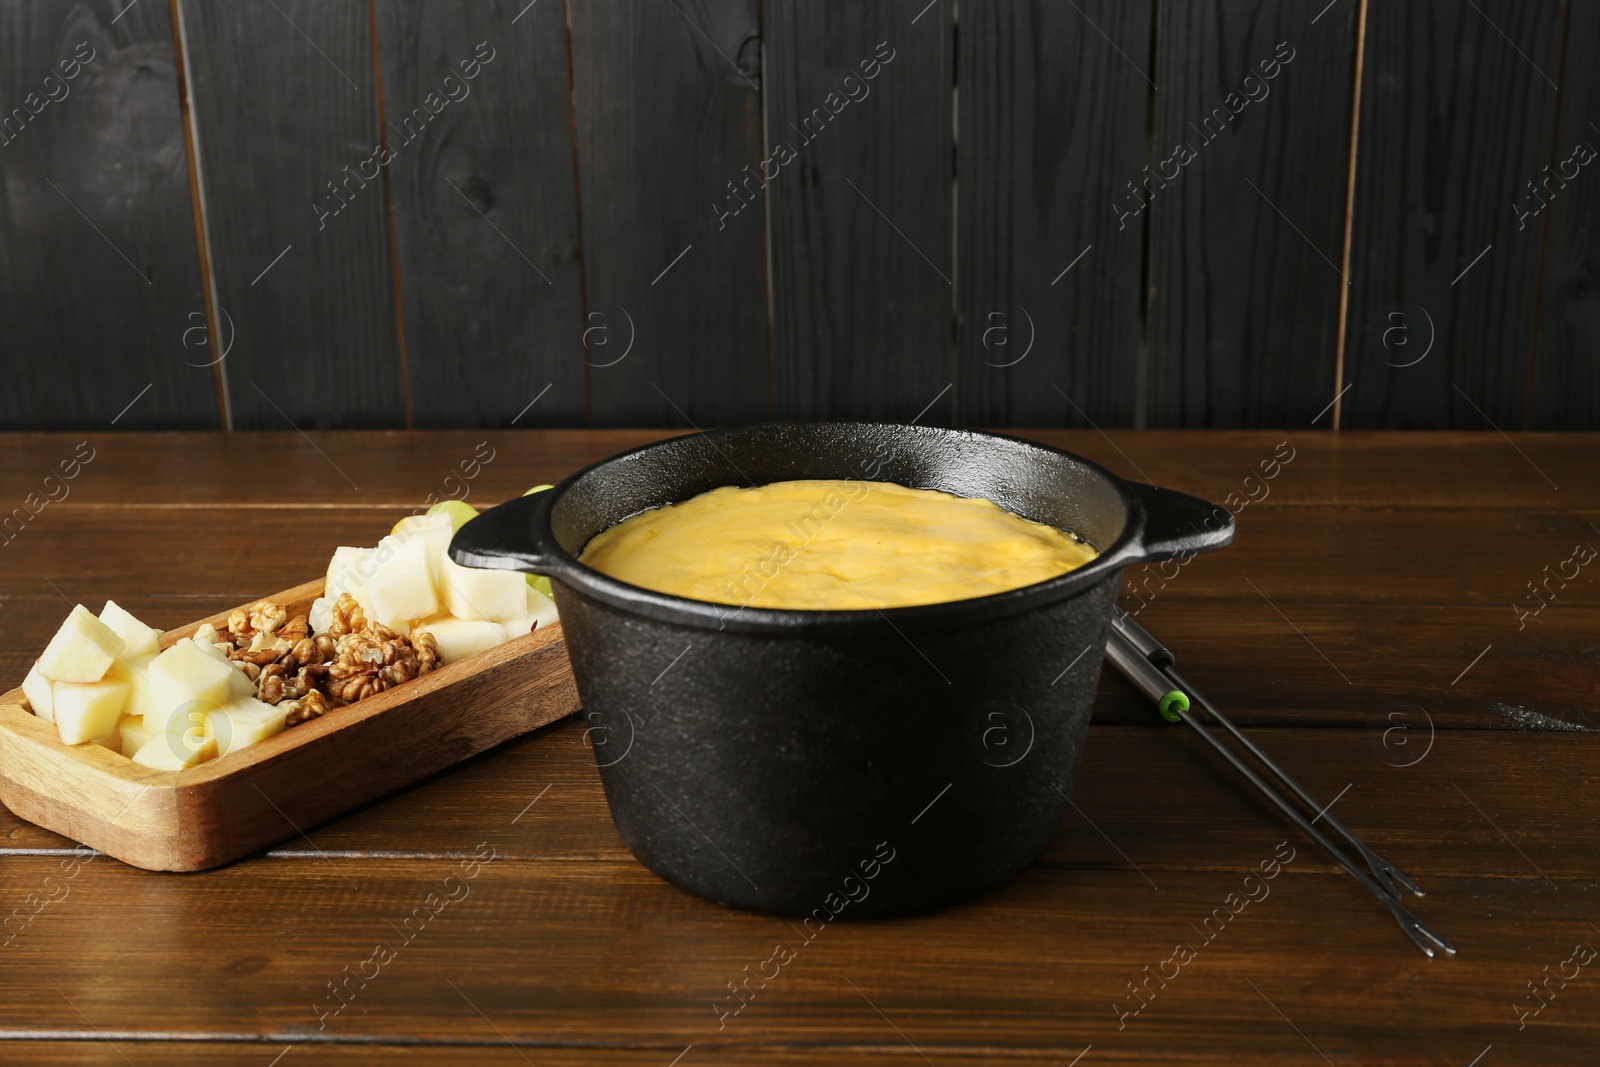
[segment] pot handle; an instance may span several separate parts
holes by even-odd
[[[1137,559],[1141,562],[1157,562],[1181,556],[1190,556],[1224,547],[1232,542],[1235,526],[1232,515],[1223,507],[1184,493],[1141,483],[1124,483],[1143,508],[1145,517]]]
[[[550,507],[556,494],[553,489],[507,501],[471,519],[455,532],[448,549],[449,556],[455,563],[468,567],[546,573],[559,569],[547,552],[538,531],[548,528]]]

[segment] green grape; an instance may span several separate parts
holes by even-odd
[[[453,529],[458,531],[465,524],[479,514],[478,510],[463,501],[447,499],[436,504],[429,508],[426,514],[430,515],[441,514],[448,515],[451,520]]]
[[[553,592],[549,577],[533,574],[526,574],[526,579],[529,586],[547,597],[553,598]]]

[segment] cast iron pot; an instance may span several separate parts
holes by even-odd
[[[1233,537],[1227,511],[1183,493],[1123,481],[1095,463],[1053,448],[996,434],[919,426],[835,422],[760,425],[677,437],[619,454],[576,473],[550,491],[502,504],[468,523],[453,537],[450,556],[463,565],[543,573],[551,578],[604,789],[621,839],[640,861],[667,880],[704,897],[749,909],[826,920],[916,913],[969,899],[1009,879],[1040,855],[1063,823],[1085,739],[1108,626],[1125,566],[1220,548]],[[1075,534],[1101,551],[1095,562],[1060,577],[1000,594],[935,605],[852,611],[777,610],[713,604],[650,591],[605,576],[576,560],[589,538],[630,515],[715,488],[808,478],[878,480],[980,498]]]

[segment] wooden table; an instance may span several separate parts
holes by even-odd
[[[357,1059],[452,1064],[1016,1063],[1591,1064],[1600,1059],[1600,962],[1573,963],[1575,946],[1600,946],[1600,613],[1595,564],[1572,571],[1575,546],[1600,546],[1600,440],[1593,436],[1290,433],[1048,432],[1029,434],[1097,458],[1118,472],[1228,502],[1239,516],[1236,546],[1189,563],[1128,573],[1123,604],[1177,651],[1190,676],[1352,826],[1429,890],[1416,910],[1460,946],[1458,959],[1426,960],[1370,897],[1253,796],[1183,728],[1161,724],[1117,677],[1104,677],[1073,813],[1042,861],[986,900],[924,919],[832,926],[719,1028],[728,986],[795,933],[784,920],[735,912],[684,894],[641,868],[617,841],[579,721],[566,720],[255,857],[207,874],[156,874],[130,868],[1,813],[0,915],[11,912],[0,954],[0,1062],[296,1065]],[[509,432],[91,436],[78,477],[0,543],[0,682],[15,683],[73,602],[116,600],[156,625],[172,626],[316,575],[336,545],[370,543],[433,492],[493,503],[660,432]],[[356,970],[442,879],[492,849],[467,897],[449,905],[332,1016],[329,984]],[[0,508],[20,507],[77,448],[80,435],[0,436]],[[1240,911],[1211,919],[1261,863],[1292,851],[1293,859]],[[1151,979],[1183,942],[1194,954],[1166,983]],[[494,457],[461,482],[460,461]]]

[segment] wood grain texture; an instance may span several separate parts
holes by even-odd
[[[952,241],[952,12],[948,4],[859,5],[853,7],[775,4],[766,10],[768,151],[784,144],[793,155],[766,191],[771,214],[773,376],[776,414],[784,418],[876,418],[946,424],[952,419],[954,271]]]
[[[356,0],[286,0],[244,5],[216,0],[179,0],[219,320],[234,342],[223,362],[234,426],[243,429],[400,426],[406,424],[405,373],[398,342],[387,208],[382,184],[359,173],[381,139],[368,4]]]
[[[1301,727],[1253,729],[1251,735],[1325,802],[1337,802],[1338,816],[1419,880],[1484,873],[1509,879],[1586,878],[1592,874],[1592,837],[1600,823],[1600,802],[1588,788],[1575,793],[1559,821],[1550,819],[1536,776],[1572,783],[1591,782],[1600,738],[1546,733],[1505,734],[1482,731],[1431,731],[1415,708],[1410,715],[1377,714],[1368,729]],[[540,832],[496,847],[501,856],[519,860],[632,864],[608,812],[585,719],[573,716],[501,746],[426,781],[273,846],[270,856],[311,864],[374,855],[438,862],[471,855],[471,844],[500,829],[504,811],[521,812]],[[1038,862],[1050,867],[1131,872],[1161,883],[1162,872],[1232,870],[1243,862],[1239,844],[1292,833],[1291,827],[1187,729],[1154,723],[1149,715],[1140,727],[1095,724],[1061,832]],[[34,826],[0,809],[0,854],[82,851],[71,840]],[[1130,782],[1159,780],[1165,793],[1186,797],[1184,804],[1154,804]],[[1336,872],[1333,862],[1311,849],[1295,860],[1298,869]],[[1472,804],[1491,813],[1487,822]]]
[[[1493,606],[1516,628],[1512,600],[1531,597],[1526,582],[1547,577],[1535,560],[1556,567],[1585,538],[1598,546],[1592,511],[1483,514],[1467,508],[1400,511],[1380,525],[1363,509],[1297,507],[1243,512],[1234,546],[1207,558],[1152,571],[1169,575],[1166,586],[1129,584],[1153,604],[1181,589],[1184,596],[1246,601],[1255,597],[1247,578],[1273,599],[1302,605],[1457,609]],[[250,510],[242,523],[239,508],[197,506],[63,509],[45,512],[30,531],[8,544],[10,570],[0,574],[0,588],[5,594],[93,599],[95,595],[137,595],[150,588],[185,596],[235,593],[240,599],[287,587],[324,569],[333,549],[342,544],[370,544],[389,531],[398,515],[371,507],[264,508]],[[198,529],[206,530],[210,551],[186,556],[173,548]],[[1552,584],[1542,598],[1560,603],[1573,595]],[[293,553],[262,550],[260,545],[294,543]],[[1585,566],[1570,588],[1584,588],[1591,579]],[[1318,565],[1309,569],[1296,552],[1314,552]],[[117,542],[107,542],[107,527],[117,530]]]
[[[1487,1],[1471,4],[1432,0],[1417,3],[1369,5],[1350,263],[1351,296],[1348,314],[1343,425],[1354,427],[1509,429],[1522,425],[1540,254],[1540,228],[1521,221],[1521,212],[1534,203],[1526,183],[1539,180],[1551,155],[1564,4]]]
[[[1524,200],[1524,207],[1539,207],[1537,221],[1545,246],[1539,295],[1539,314],[1528,398],[1527,428],[1545,430],[1600,429],[1600,363],[1594,356],[1600,338],[1600,181],[1583,159],[1593,160],[1600,147],[1600,73],[1589,59],[1600,46],[1600,12],[1592,4],[1570,4],[1561,75],[1562,92],[1548,189],[1541,184],[1538,200]],[[1576,151],[1581,143],[1588,152]]]
[[[152,3],[130,12],[118,0],[98,0],[68,5],[0,5],[0,319],[6,323],[6,388],[0,392],[0,428],[210,428],[219,425],[214,376],[202,349],[186,347],[205,338],[204,315],[172,26],[165,5]]]
[[[412,1],[376,4],[386,142],[394,157],[389,167],[414,426],[584,425],[589,414],[581,345],[580,256],[568,102],[566,33],[560,5],[505,1],[469,9]]]
[[[59,507],[135,504],[159,507],[228,504],[264,508],[333,504],[405,510],[426,506],[428,495],[462,497],[472,504],[497,503],[624,450],[675,435],[679,430],[628,430],[395,432],[178,434],[130,438],[107,434],[0,434],[0,499],[14,500],[38,488],[35,477],[73,455],[78,442],[87,440],[94,456]],[[1592,498],[1550,485],[1582,487],[1600,482],[1600,436],[1551,433],[1500,436],[1470,432],[1412,435],[1371,432],[1139,431],[1007,430],[1094,460],[1126,478],[1177,488],[1222,503],[1250,500],[1249,509],[1289,507],[1452,508],[1554,510],[1592,506]],[[253,466],[250,479],[237,478],[238,467],[265,455],[275,461]],[[1265,480],[1276,464],[1282,475]]]
[[[732,192],[762,160],[761,17],[756,0],[573,0],[567,6],[571,34],[574,124],[580,181],[586,298],[580,348],[588,365],[594,425],[710,425],[763,420],[768,411],[765,211],[758,194]]]
[[[30,1000],[30,1017],[0,1026],[9,1035],[98,1032],[114,1040],[227,1030],[284,1042],[307,1040],[489,1041],[485,1033],[535,1049],[583,1044],[664,1049],[664,1062],[688,1045],[898,1047],[908,1038],[931,1057],[951,1051],[1075,1054],[1086,1044],[1170,1056],[1179,1046],[1215,1061],[1228,1048],[1286,1053],[1308,1040],[1345,1060],[1418,1063],[1425,1048],[1469,1048],[1461,1062],[1497,1039],[1525,1050],[1532,1063],[1577,1064],[1600,1011],[1577,984],[1518,1035],[1513,1010],[1525,972],[1536,977],[1594,935],[1578,916],[1594,894],[1592,882],[1482,878],[1431,878],[1426,915],[1460,942],[1464,956],[1445,965],[1421,957],[1350,878],[1298,870],[1302,847],[1265,896],[1206,937],[1196,930],[1285,839],[1271,834],[1235,843],[1230,870],[1173,873],[1154,891],[1129,872],[1036,868],[974,905],[915,920],[827,926],[808,943],[783,919],[743,914],[686,896],[636,865],[521,861],[498,856],[499,844],[539,833],[539,824],[505,811],[499,833],[463,847],[496,855],[467,880],[460,860],[249,861],[194,878],[159,877],[100,860],[82,865],[66,899],[49,907],[11,941],[0,990]],[[1171,954],[1179,941],[1198,947],[1197,960],[1119,1031],[1115,1004],[1133,1001],[1126,987]],[[717,1008],[733,995],[726,987],[771,956],[777,943],[791,943],[796,956],[720,1028]],[[3,892],[18,898],[60,870],[57,856],[8,858]],[[112,907],[132,937],[117,956],[119,972],[144,976],[139,984],[107,981],[100,932]],[[201,969],[172,968],[174,944],[186,955],[226,935]],[[453,878],[466,892],[444,907],[425,904]],[[362,966],[381,942],[395,954],[377,973]],[[1050,972],[1054,980],[1018,985],[1018,967]],[[61,995],[48,998],[24,993],[47,976]],[[144,998],[154,994],[173,1006],[153,1020]],[[248,902],[249,916],[237,916],[218,901]],[[349,980],[343,1002],[328,984]]]
[[[1149,215],[1150,280],[1147,424],[1153,426],[1307,426],[1333,401],[1340,298],[1354,63],[1356,4],[1341,5],[1311,23],[1317,12],[1290,0],[1205,0],[1162,7],[1157,43],[1155,141],[1149,172],[1130,175],[1137,190],[1122,189],[1116,202],[1122,211]]]
[[[1266,479],[1281,439],[1275,434],[1112,433],[1057,431],[1035,435],[1106,461],[1119,472],[1196,492],[1239,509],[1237,544],[1204,560],[1136,567],[1126,573],[1121,604],[1178,651],[1199,685],[1244,723],[1371,723],[1371,704],[1421,705],[1445,728],[1560,729],[1562,725],[1600,727],[1592,648],[1575,634],[1594,627],[1592,567],[1564,587],[1549,577],[1580,543],[1600,546],[1600,508],[1572,489],[1600,478],[1600,452],[1586,436],[1518,435],[1516,448],[1497,436],[1461,434],[1433,438],[1370,434],[1293,433],[1293,457]],[[371,544],[403,513],[419,507],[454,467],[444,460],[491,440],[496,455],[470,484],[469,501],[492,505],[659,432],[571,432],[433,435],[389,433],[154,438],[96,437],[97,456],[72,485],[72,494],[0,546],[9,561],[0,578],[16,640],[0,644],[0,684],[15,685],[70,603],[116,599],[168,627],[316,575],[339,544]],[[29,474],[70,438],[43,435],[0,439],[0,490],[15,500],[29,489]],[[1101,721],[1146,722],[1148,709],[1119,683],[1102,686]],[[233,477],[238,465],[267,453],[282,460],[248,483]],[[205,553],[175,552],[198,528],[207,531]],[[1533,471],[1530,460],[1569,488],[1559,493]],[[367,488],[340,491],[337,467]],[[295,544],[293,553],[262,551],[262,544]],[[1524,620],[1538,606],[1530,582],[1551,605]],[[1374,696],[1355,700],[1351,683]]]
[[[961,12],[957,219],[959,268],[955,401],[958,420],[977,425],[1133,425],[1142,338],[1143,226],[1124,223],[1112,206],[1148,161],[1148,97],[1152,91],[1144,68],[1152,26],[1151,3],[1025,4],[987,2],[965,5]]]
[[[1179,1064],[1472,1063],[1583,1064],[1590,1056],[1600,1005],[1583,977],[1568,981],[1520,1031],[1516,1012],[1538,1005],[1527,988],[1595,939],[1595,735],[1557,727],[1595,724],[1595,585],[1586,568],[1521,632],[1509,599],[1595,517],[1592,498],[1549,486],[1497,435],[1296,434],[1297,455],[1259,492],[1279,435],[1060,431],[1038,435],[1159,481],[1221,497],[1236,490],[1262,497],[1240,509],[1238,544],[1182,568],[1139,614],[1197,684],[1247,724],[1253,736],[1429,892],[1416,909],[1462,948],[1457,960],[1425,961],[1374,902],[1285,827],[1184,729],[1158,724],[1115,677],[1102,679],[1074,804],[1043,860],[1006,887],[962,909],[896,922],[834,924],[808,944],[789,923],[701,902],[654,878],[620,849],[580,719],[565,719],[240,863],[183,878],[134,870],[0,813],[0,997],[28,1007],[0,1021],[1,1057],[9,1062],[271,1062],[340,1062],[356,1055],[446,1063],[836,1062],[1072,1063]],[[41,573],[79,600],[117,593],[169,625],[248,598],[343,540],[368,537],[436,478],[438,457],[484,433],[140,437],[104,454],[0,554],[0,652],[38,648],[66,606]],[[488,434],[507,449],[472,484],[486,501],[648,437],[640,433]],[[1600,455],[1590,438],[1517,434],[1512,440],[1562,485],[1587,486]],[[29,467],[68,440],[59,434],[0,437],[0,492],[27,486]],[[1283,841],[1296,853],[1269,893],[1215,930],[1216,913]],[[1132,1017],[1132,993],[1182,941],[1198,953]],[[246,493],[229,468],[266,444],[287,459]],[[751,980],[743,1010],[728,986],[761,968],[781,940],[798,950],[775,978]],[[341,503],[330,465],[373,468]],[[376,974],[367,963],[379,941],[400,949]],[[196,529],[207,531],[203,549],[174,551]]]
[[[17,815],[134,866],[161,871],[196,871],[235,860],[576,710],[578,701],[559,626],[520,637],[236,751],[180,772],[153,770],[97,745],[64,746],[52,725],[35,717],[20,689],[0,695],[0,800]],[[320,579],[271,596],[292,616],[303,614],[324,589]],[[202,625],[226,626],[227,611],[162,633],[163,649],[192,634]]]

